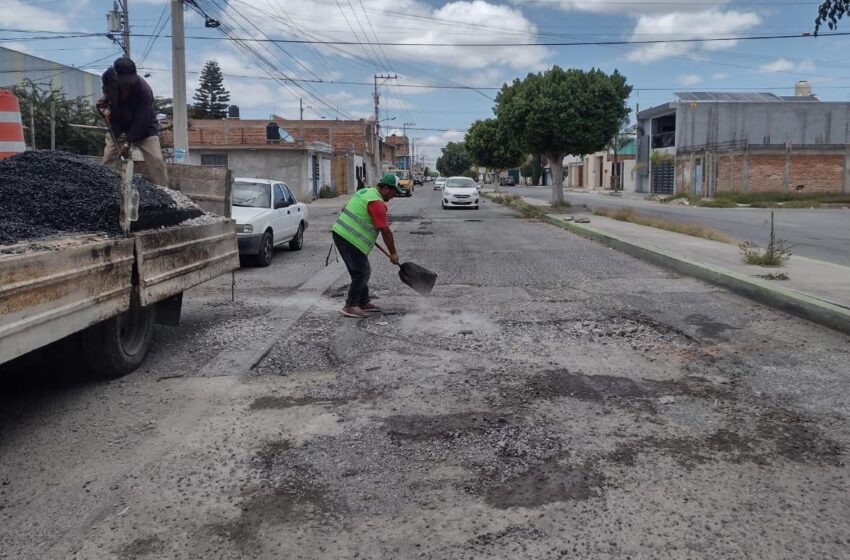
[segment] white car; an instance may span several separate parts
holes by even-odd
[[[447,179],[443,177],[438,177],[435,179],[434,190],[440,190],[444,188],[446,184]]]
[[[240,257],[251,260],[258,266],[264,267],[269,265],[272,259],[275,247],[288,243],[290,249],[296,251],[302,249],[304,232],[308,225],[308,209],[306,205],[297,201],[286,184],[275,180],[248,178],[235,178],[232,195],[232,217],[237,223],[236,227]]]
[[[479,189],[475,181],[469,177],[456,176],[447,179],[443,191],[442,204],[442,208],[445,209],[452,207],[463,207],[479,209],[480,199]]]

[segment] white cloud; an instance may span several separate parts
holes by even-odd
[[[435,9],[423,0],[371,0],[362,10],[357,3],[337,9],[322,0],[304,0],[288,3],[286,17],[273,17],[281,12],[278,0],[255,0],[249,7],[243,2],[228,4],[226,11],[238,21],[237,12],[255,21],[260,21],[263,32],[276,37],[294,37],[293,30],[315,36],[339,38],[343,40],[374,41],[376,32],[381,42],[403,43],[395,46],[385,45],[381,48],[355,45],[318,47],[323,53],[344,58],[355,56],[376,61],[374,65],[380,66],[384,55],[392,60],[421,62],[467,69],[477,69],[497,65],[522,70],[542,68],[550,51],[540,46],[518,47],[485,46],[479,48],[426,46],[433,43],[476,42],[504,42],[503,36],[475,34],[476,24],[492,25],[497,21],[499,26],[528,37],[536,35],[538,28],[517,9],[480,0],[449,2]],[[391,32],[397,27],[413,24],[419,29],[416,33]],[[459,30],[466,34],[457,36]]]
[[[780,57],[773,61],[764,64],[758,67],[759,71],[767,73],[794,73],[798,72],[802,73],[811,72],[815,70],[814,62],[810,60],[803,60],[796,63],[785,58]]]
[[[546,5],[552,5],[566,11],[581,11],[606,14],[625,14],[630,15],[654,13],[669,13],[672,8],[678,12],[697,11],[704,11],[708,7],[720,7],[728,4],[729,0],[708,1],[704,0],[679,0],[674,3],[670,2],[649,2],[645,0],[619,0],[615,2],[608,0],[559,0]],[[515,4],[519,5],[530,4],[539,4],[539,0],[511,0]]]
[[[686,74],[678,77],[678,82],[683,86],[692,86],[700,83],[703,81],[702,77],[696,74]]]
[[[68,21],[63,18],[62,14],[55,11],[49,10],[25,3],[21,0],[6,0],[0,13],[0,27],[16,29],[38,29],[46,31],[69,31]]]
[[[712,79],[715,80],[724,80],[730,78],[730,75],[726,73],[720,72],[712,74]]]
[[[762,20],[756,13],[748,12],[710,10],[702,12],[677,12],[660,15],[640,15],[632,36],[633,40],[640,40],[650,36],[680,39],[706,39],[733,36],[759,24]],[[643,62],[657,61],[672,55],[681,55],[704,50],[718,50],[732,48],[737,41],[721,41],[704,43],[655,43],[638,47],[629,53],[628,60]]]
[[[465,138],[465,133],[458,130],[448,130],[450,131],[429,135],[421,139],[419,143],[419,150],[425,157],[426,161],[432,168],[436,160],[441,154],[441,149],[449,142],[456,142],[461,141]]]

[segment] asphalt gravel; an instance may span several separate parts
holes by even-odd
[[[0,161],[0,245],[72,233],[95,233],[120,234],[119,217],[121,178],[118,172],[101,164],[93,163],[72,154],[52,151],[31,151]],[[155,185],[138,176],[132,181],[140,196],[139,220],[133,223],[131,229],[135,231],[176,225],[185,220],[195,218],[203,214],[201,209],[173,196],[172,191]]]

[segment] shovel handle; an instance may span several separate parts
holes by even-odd
[[[382,253],[386,255],[388,259],[392,259],[390,255],[385,248],[383,248],[380,244],[376,242],[375,245]],[[397,264],[396,264],[396,266],[401,266]]]

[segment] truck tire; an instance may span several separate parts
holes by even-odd
[[[83,354],[90,368],[99,375],[115,378],[131,373],[143,363],[149,349],[156,322],[156,304],[145,307],[133,305],[130,310],[90,327],[83,332],[81,341]]]

